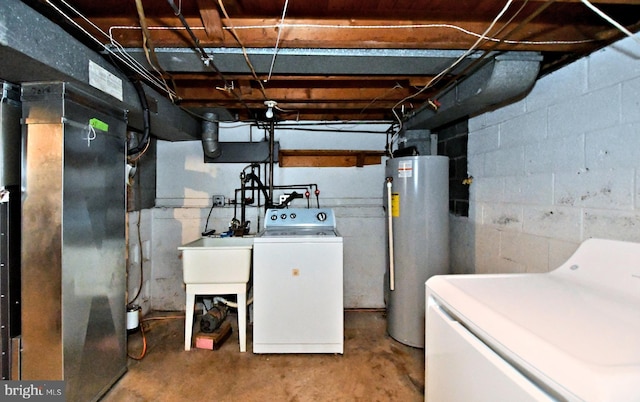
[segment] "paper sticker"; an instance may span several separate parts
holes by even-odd
[[[399,163],[398,170],[398,177],[403,178],[412,177],[413,171],[413,161],[402,161]]]
[[[392,217],[399,217],[400,215],[400,198],[399,193],[392,193],[391,202],[391,207]]]
[[[123,87],[122,80],[99,65],[92,61],[89,61],[89,84],[94,87],[116,98],[121,101],[123,101]]]

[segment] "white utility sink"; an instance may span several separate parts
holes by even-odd
[[[183,279],[185,284],[247,283],[249,279],[252,258],[253,238],[240,237],[210,238],[206,237],[196,240],[179,247],[183,254]]]

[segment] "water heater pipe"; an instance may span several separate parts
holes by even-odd
[[[394,256],[393,226],[392,219],[392,178],[388,176],[386,180],[387,192],[387,207],[388,229],[389,264],[389,270],[390,290],[393,291],[395,287]]]

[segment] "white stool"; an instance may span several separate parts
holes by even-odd
[[[246,309],[247,305],[246,300],[246,283],[222,283],[218,284],[186,284],[186,303],[185,326],[185,352],[191,349],[193,326],[193,319],[196,295],[212,295],[237,294],[238,325],[240,352],[246,352]]]

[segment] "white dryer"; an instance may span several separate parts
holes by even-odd
[[[336,229],[335,215],[332,209],[310,208],[268,209],[265,218],[265,228],[254,239],[253,256],[253,353],[343,353],[344,346],[343,276],[343,241]]]
[[[426,401],[603,401],[619,402],[640,400],[640,244],[608,240],[592,239],[584,242],[567,262],[552,272],[537,274],[464,275],[435,276],[426,282]]]

